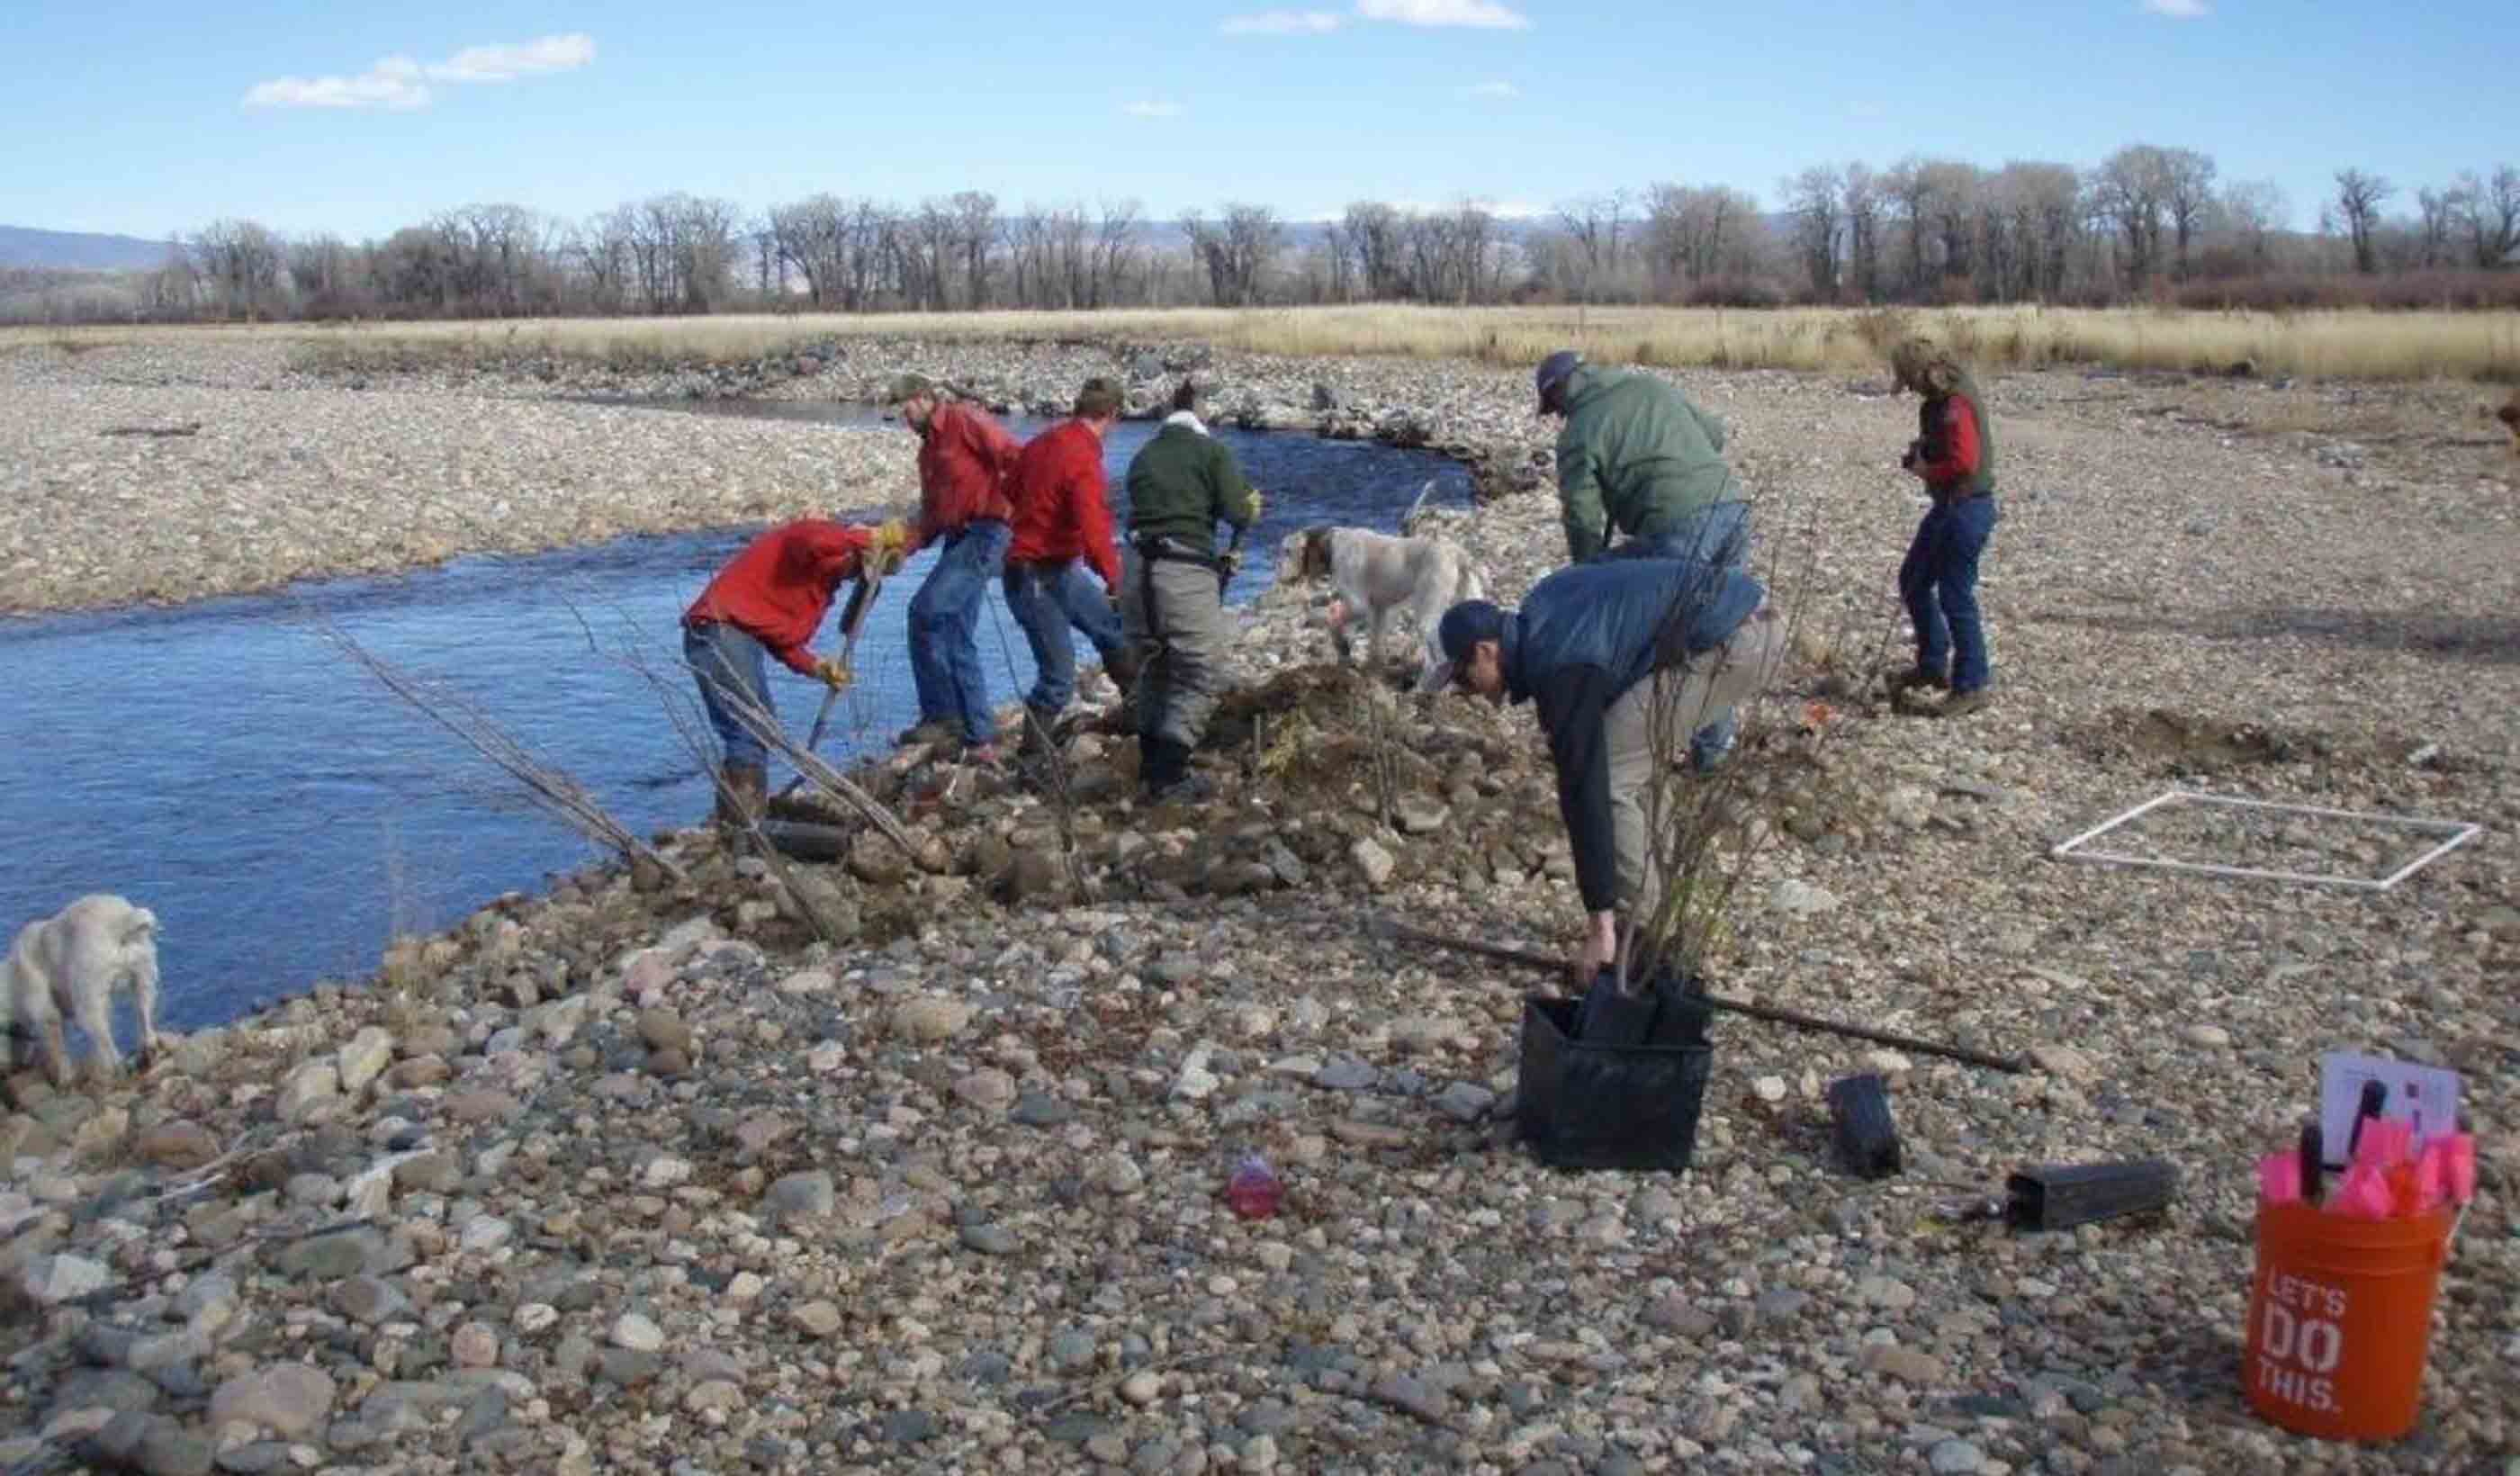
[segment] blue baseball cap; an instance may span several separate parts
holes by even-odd
[[[1476,645],[1483,641],[1502,641],[1507,617],[1501,606],[1481,599],[1454,604],[1442,616],[1437,626],[1437,645],[1445,659],[1425,677],[1419,691],[1433,691],[1451,685],[1465,667]]]
[[[1541,411],[1545,413],[1553,408],[1557,393],[1565,380],[1584,362],[1580,353],[1570,349],[1562,349],[1548,355],[1535,370],[1535,383]]]

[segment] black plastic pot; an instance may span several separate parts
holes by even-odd
[[[809,862],[830,862],[845,858],[856,830],[845,827],[784,819],[763,819],[759,824],[763,837],[786,856]]]
[[[1577,1029],[1585,1002],[1527,996],[1521,1033],[1517,1122],[1519,1134],[1542,1162],[1560,1168],[1679,1171],[1688,1168],[1713,1055],[1707,1029],[1713,1011],[1691,988],[1664,980],[1633,1000],[1604,997],[1607,979],[1598,981],[1590,1002],[1589,1036]]]

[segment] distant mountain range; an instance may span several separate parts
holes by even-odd
[[[120,235],[50,231],[33,228],[0,225],[0,268],[36,268],[115,271],[155,269],[166,260],[167,243]]]

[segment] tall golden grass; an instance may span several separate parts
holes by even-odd
[[[1598,361],[1660,366],[1848,371],[1878,367],[1888,343],[1912,332],[1936,336],[1987,369],[2073,365],[2217,373],[2245,360],[2260,374],[2337,379],[2520,380],[2520,312],[2320,311],[2285,312],[2002,307],[1729,310],[1630,307],[1442,307],[1376,304],[1333,307],[849,315],[729,315],[669,319],[600,319],[184,327],[0,328],[0,343],[50,342],[71,350],[144,338],[280,338],[301,342],[316,360],[344,365],[435,357],[503,357],[521,352],[603,360],[622,365],[741,361],[829,337],[1199,339],[1223,348],[1294,356],[1410,356],[1523,368],[1557,347],[1576,346]]]

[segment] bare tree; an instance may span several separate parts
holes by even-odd
[[[1924,205],[1938,254],[1937,279],[1968,279],[1975,274],[1975,251],[1981,206],[1982,171],[1971,163],[1946,159],[1928,159],[1917,165]]]
[[[1386,202],[1368,201],[1349,203],[1342,218],[1357,254],[1364,292],[1369,300],[1388,300],[1408,295],[1401,266],[1405,223],[1400,211]]]
[[[2184,281],[2190,270],[2190,247],[2204,215],[2214,200],[2213,188],[2217,167],[2212,157],[2191,149],[2163,150],[2161,202],[2174,234],[2174,277]]]
[[[1142,255],[1141,204],[1135,198],[1102,201],[1100,205],[1089,280],[1091,306],[1100,307],[1126,299],[1128,282],[1139,274]]]
[[[1803,268],[1809,295],[1814,301],[1833,301],[1840,286],[1841,201],[1844,189],[1844,174],[1836,168],[1823,165],[1811,167],[1779,184],[1793,227],[1793,245]]]
[[[2520,169],[2505,163],[2482,179],[2471,170],[2458,174],[2453,192],[2460,223],[2465,226],[2471,259],[2476,268],[2492,270],[2512,266],[2515,248],[2520,248]]]
[[[1847,223],[1849,276],[1857,294],[1867,301],[1878,300],[1883,195],[1878,178],[1870,167],[1859,161],[1848,163],[1843,172],[1842,209]]]
[[[2380,204],[2396,191],[2388,180],[2352,167],[2336,172],[2336,207],[2352,243],[2357,272],[2368,275],[2378,270],[2372,231]]]
[[[283,247],[278,236],[251,220],[220,219],[203,228],[193,240],[190,250],[220,312],[252,320],[273,314],[285,306],[281,281]]]
[[[2246,180],[2228,183],[2222,193],[2221,203],[2224,219],[2242,252],[2257,270],[2264,271],[2271,263],[2271,234],[2282,224],[2290,210],[2283,191],[2272,181]]]
[[[963,190],[950,198],[954,248],[963,278],[965,306],[977,310],[989,305],[991,287],[991,248],[999,235],[997,199],[991,193]]]
[[[2139,144],[2121,149],[2102,161],[2092,180],[2093,213],[2109,221],[2125,246],[2124,269],[2127,285],[2140,289],[2160,267],[2160,242],[2168,198],[2172,189],[2172,169],[2168,152],[2156,146]]]
[[[1578,295],[1590,300],[1601,300],[1610,294],[1619,273],[1630,203],[1626,192],[1614,190],[1578,199],[1558,205],[1557,217],[1581,253],[1574,285]]]
[[[771,207],[768,220],[770,237],[779,259],[799,276],[810,303],[817,309],[829,309],[842,302],[847,286],[847,206],[838,199],[825,192],[792,203]]]

